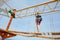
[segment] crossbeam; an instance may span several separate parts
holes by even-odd
[[[34,32],[22,32],[12,31],[8,31],[16,34],[18,33],[19,35],[19,33],[24,34],[34,34],[39,35],[46,34],[44,35],[48,34],[49,35],[51,33],[51,35],[60,35],[60,32],[48,32],[44,33],[40,33],[36,32],[38,33]]]
[[[4,39],[16,36],[16,34],[8,32],[4,30],[0,29],[0,35],[2,38],[2,40],[4,40]]]
[[[52,3],[59,1],[60,1],[60,0],[56,0],[58,1],[51,1],[40,4],[38,4],[34,6],[32,6],[25,8],[18,10],[16,11],[18,12],[24,10],[25,10],[36,7],[41,6]]]

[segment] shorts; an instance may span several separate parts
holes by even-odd
[[[36,24],[39,25],[40,25],[40,24],[42,20],[40,19],[36,19]]]

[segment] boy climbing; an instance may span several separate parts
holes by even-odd
[[[36,15],[36,23],[38,33],[39,31],[39,27],[41,23],[42,19],[41,14],[40,16],[38,12]]]

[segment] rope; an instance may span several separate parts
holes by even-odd
[[[59,2],[58,0],[57,2],[53,9],[57,9],[56,8]]]
[[[0,23],[1,23],[3,17],[2,16],[1,14],[0,16]],[[0,25],[1,25],[2,24],[0,24]]]
[[[51,28],[54,29],[54,33],[55,32],[53,20],[53,14],[51,17]],[[57,8],[58,2],[58,0],[54,8],[53,9]],[[52,30],[51,29],[51,31],[52,31]],[[52,36],[53,38],[53,35]],[[53,39],[52,38],[52,40],[53,40]]]
[[[51,31],[54,31],[55,32],[53,20],[53,15],[51,15],[51,22],[50,26],[51,24],[50,28],[51,26]],[[52,40],[54,39],[52,37]],[[53,37],[53,34],[52,36]]]
[[[4,4],[5,3],[11,10],[13,8],[5,1],[7,0],[2,0]]]

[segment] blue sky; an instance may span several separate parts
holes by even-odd
[[[57,13],[45,14],[41,14],[43,19],[40,27],[40,32],[60,32],[60,26],[59,28],[60,24],[60,13],[59,15],[60,12],[55,12]],[[19,18],[13,19],[13,21],[12,22],[9,30],[21,31],[26,32],[36,32],[37,30],[36,29],[35,20],[35,16],[29,16],[21,19]],[[38,4],[40,4],[51,0],[9,0],[7,3],[13,8],[18,9],[16,10],[24,8]],[[14,36],[16,37],[13,37],[5,40],[47,40],[49,39],[36,38],[31,38],[19,36]],[[8,25],[9,18],[5,16],[0,16],[0,28],[5,29],[6,29],[7,23]],[[9,11],[9,9],[5,4],[1,7],[3,8],[7,8]],[[60,9],[59,7],[58,9]],[[2,13],[4,13],[3,11]],[[52,19],[53,19],[53,20],[52,21]],[[1,38],[0,37],[0,39],[1,39]]]

